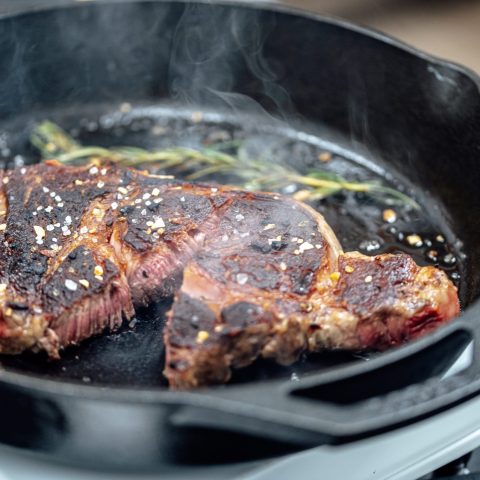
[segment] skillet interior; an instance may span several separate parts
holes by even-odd
[[[0,142],[5,159],[12,159],[14,152],[33,162],[35,156],[26,144],[33,122],[48,117],[70,128],[81,126],[80,138],[89,143],[127,143],[147,146],[159,140],[146,129],[134,130],[131,116],[178,127],[172,135],[184,134],[187,142],[197,141],[210,122],[218,129],[230,125],[266,139],[292,137],[297,150],[288,161],[309,162],[311,147],[338,151],[349,161],[337,160],[331,165],[369,178],[379,176],[406,187],[424,206],[417,223],[404,226],[423,230],[428,237],[441,230],[456,258],[464,308],[474,303],[480,291],[480,245],[477,240],[480,223],[479,173],[477,165],[480,124],[480,98],[476,81],[461,69],[426,57],[362,31],[333,22],[246,7],[147,1],[82,3],[63,9],[34,12],[0,19]],[[5,369],[33,377],[108,385],[164,387],[159,371],[162,359],[161,332],[162,304],[141,313],[134,331],[100,337],[68,351],[60,364],[50,364],[34,355],[1,358]],[[69,416],[78,397],[64,401],[66,424],[51,418],[49,408],[33,411],[37,437],[12,439],[5,434],[0,440],[25,447],[64,454],[78,461],[101,456],[104,462],[140,464],[155,461],[169,449],[140,450],[134,443],[122,459],[113,458],[108,447],[126,437],[112,439],[103,428],[96,440],[79,448],[63,440],[76,434],[78,426]],[[355,216],[337,214],[343,203],[326,203],[325,212],[346,248],[356,248],[367,232],[377,235],[378,206],[351,204]],[[126,101],[133,106],[131,114],[115,119],[129,123],[118,138],[112,131],[100,132],[84,119],[94,121],[117,110]],[[254,380],[303,374],[300,369],[272,369],[270,365],[258,365],[236,381],[262,385]],[[356,358],[343,355],[318,356],[302,364],[306,369],[327,369],[335,373]],[[192,110],[207,112],[206,122],[188,129],[179,117],[190,118]],[[436,365],[422,364],[425,375],[438,372],[452,362],[453,356]],[[18,404],[15,393],[10,406]]]

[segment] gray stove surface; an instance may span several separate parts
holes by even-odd
[[[339,446],[324,446],[308,450],[304,452],[259,464],[239,465],[225,467],[185,469],[174,471],[163,471],[147,474],[125,474],[102,472],[95,472],[48,463],[10,449],[0,449],[0,480],[152,480],[156,479],[173,480],[201,479],[209,480],[226,479],[259,480],[335,480],[339,479],[360,480],[414,480],[480,446],[480,398],[476,398],[468,402],[432,418],[398,430],[355,443]]]

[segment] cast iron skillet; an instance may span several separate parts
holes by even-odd
[[[146,1],[80,3],[59,1],[19,11],[18,3],[0,18],[0,146],[4,156],[33,162],[35,154],[28,146],[28,134],[34,122],[47,117],[73,129],[86,141],[126,143],[151,146],[159,142],[196,142],[211,129],[246,132],[276,144],[286,137],[293,162],[306,162],[314,149],[333,150],[338,167],[359,175],[382,176],[405,186],[420,202],[424,210],[412,222],[420,228],[441,230],[456,256],[464,314],[453,323],[418,341],[362,362],[347,355],[319,355],[287,370],[259,363],[230,385],[189,392],[168,392],[160,375],[163,351],[161,337],[163,304],[139,313],[136,327],[94,339],[75,349],[68,349],[63,360],[55,365],[38,355],[1,358],[4,369],[0,376],[0,442],[59,459],[90,466],[153,467],[163,464],[208,463],[249,460],[328,442],[343,442],[391,429],[433,414],[474,396],[480,389],[479,336],[480,245],[478,241],[479,215],[480,98],[478,77],[464,69],[427,56],[382,35],[342,22],[277,8],[242,5]],[[362,237],[361,219],[378,206],[365,203],[354,218],[328,202],[323,208],[347,248],[356,248]],[[472,339],[474,356],[471,366],[455,376],[441,380],[442,375]],[[199,123],[190,119],[194,111],[202,111],[204,121]],[[154,124],[163,141],[150,134]]]

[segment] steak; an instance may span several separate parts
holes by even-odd
[[[172,388],[183,389],[227,382],[233,369],[246,366],[261,356],[285,364],[295,361],[302,352],[330,349],[386,349],[427,333],[460,313],[456,289],[443,272],[433,267],[419,267],[407,254],[366,257],[356,252],[344,253],[334,234],[320,214],[304,204],[276,194],[248,192],[229,187],[187,183],[109,164],[68,167],[52,161],[2,173],[0,179],[0,352],[44,351],[58,359],[61,349],[108,329],[113,330],[134,315],[134,308],[165,297],[175,296],[165,326],[166,364],[164,372]]]

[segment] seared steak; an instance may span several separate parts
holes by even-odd
[[[432,330],[460,313],[456,289],[443,272],[433,267],[418,267],[409,255],[383,255],[367,257],[356,252],[343,253],[332,231],[319,214],[303,204],[275,195],[239,193],[225,208],[217,229],[205,239],[204,245],[186,266],[182,284],[169,315],[165,336],[167,348],[166,374],[172,387],[180,389],[228,381],[232,367],[246,366],[259,356],[272,358],[285,365],[296,360],[301,352],[325,349],[383,349],[400,344]]]
[[[165,374],[173,388],[189,388],[228,381],[232,367],[246,366],[259,356],[275,358],[280,363],[292,363],[301,352],[330,348],[361,349],[366,348],[385,349],[421,335],[458,314],[459,306],[456,289],[443,272],[432,267],[418,267],[408,255],[365,257],[355,252],[343,254],[337,239],[321,215],[302,203],[275,194],[253,193],[231,188],[186,183],[114,166],[67,167],[52,162],[2,173],[0,180],[0,352],[7,353],[46,350],[51,357],[58,357],[60,349],[109,328],[114,329],[134,314],[134,307],[175,293],[164,334],[167,353]]]

